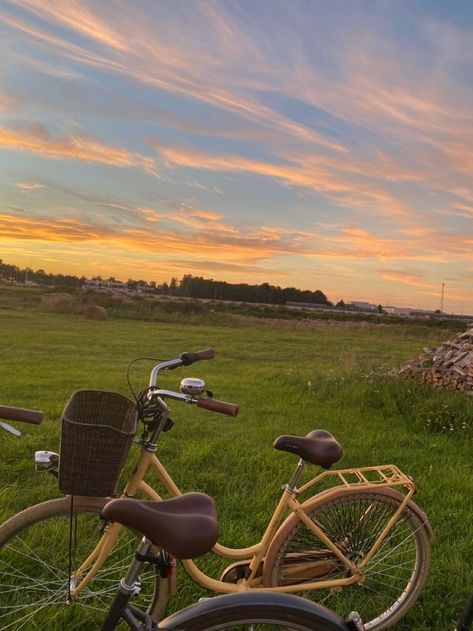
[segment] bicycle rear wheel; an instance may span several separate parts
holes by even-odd
[[[258,631],[281,631],[290,629],[296,631],[355,631],[356,627],[344,621],[338,616],[325,608],[293,595],[272,593],[254,590],[249,592],[214,597],[191,606],[166,619],[160,624],[159,630],[184,629],[188,631],[241,631],[245,630]]]
[[[299,593],[332,609],[342,616],[347,616],[350,611],[355,610],[360,614],[368,630],[389,628],[401,618],[413,604],[420,593],[427,577],[430,563],[430,544],[425,523],[412,504],[407,506],[363,571],[363,581],[338,590],[316,589]],[[315,501],[307,510],[308,514],[347,557],[357,564],[361,562],[398,508],[402,497],[395,492],[381,490],[352,492],[342,490],[328,498]],[[350,573],[340,560],[299,520],[288,518],[267,556],[265,573],[271,586],[277,586],[349,577]]]
[[[123,527],[113,550],[96,576],[72,604],[67,604],[70,580],[69,567],[78,568],[99,542],[104,522],[100,517],[102,500],[74,497],[73,548],[69,559],[70,521],[70,497],[48,501],[28,508],[14,516],[0,526],[0,629],[4,631],[37,630],[60,631],[91,631],[99,629],[110,606],[120,580],[125,574],[136,551],[139,535]],[[154,568],[147,568],[142,575],[142,592],[135,602],[145,609],[153,606],[157,597],[157,577]],[[75,584],[71,581],[72,590]]]

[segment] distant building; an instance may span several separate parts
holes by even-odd
[[[377,311],[377,305],[370,303],[362,301],[353,301],[345,303],[347,310],[352,309],[364,311],[375,312]]]
[[[85,280],[83,284],[83,289],[93,289],[100,290],[115,289],[123,291],[136,291],[139,293],[149,293],[151,294],[156,293],[156,282],[153,281],[141,283],[135,282],[123,282],[115,280],[105,280],[94,278]]]
[[[416,308],[406,307],[382,306],[383,310],[388,314],[392,315],[407,316],[425,317],[433,315],[440,315],[440,311],[426,310]]]
[[[110,288],[121,289],[127,290],[128,288],[128,284],[123,282],[117,281],[106,281],[105,285]]]

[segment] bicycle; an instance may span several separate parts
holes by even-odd
[[[222,593],[239,592],[256,588],[277,592],[302,592],[345,616],[355,608],[366,621],[367,630],[391,627],[413,605],[425,582],[429,569],[431,529],[426,516],[412,500],[415,483],[394,465],[373,466],[332,471],[330,467],[342,456],[341,448],[328,431],[316,430],[305,437],[283,436],[274,441],[276,449],[295,453],[300,458],[290,482],[284,486],[282,496],[260,542],[247,548],[233,549],[217,543],[213,549],[216,554],[236,561],[227,568],[219,580],[209,577],[191,560],[181,562],[193,580],[207,589]],[[9,554],[8,563],[12,564],[12,555],[24,556],[25,546],[37,545],[38,535],[48,532],[56,551],[69,550],[69,523],[71,514],[75,515],[76,542],[74,548],[76,562],[71,567],[70,558],[62,558],[53,581],[50,570],[34,558],[30,563],[38,566],[64,602],[58,583],[66,579],[69,602],[84,607],[89,604],[106,611],[112,591],[110,584],[120,570],[135,541],[133,533],[116,523],[103,528],[98,516],[108,499],[73,496],[50,500],[26,509],[0,526],[0,568],[3,554]],[[140,493],[149,500],[159,501],[162,497],[142,478],[152,469],[173,498],[182,494],[155,454],[157,441],[162,432],[170,428],[169,409],[164,399],[195,404],[201,408],[235,416],[239,407],[205,396],[205,383],[196,379],[182,379],[180,393],[160,388],[157,383],[160,372],[214,357],[212,350],[184,354],[180,357],[156,364],[151,372],[149,385],[137,399],[145,430],[140,440],[141,454],[123,494],[131,498]],[[174,591],[173,579],[163,578],[153,569],[144,576],[140,599],[155,620],[162,619],[168,598]],[[31,600],[44,598],[44,594],[35,593],[26,571],[15,579]],[[298,484],[308,462],[326,469],[298,489]],[[57,455],[41,451],[43,461],[38,465],[54,473],[57,469]],[[317,485],[328,487],[301,503],[297,498]]]
[[[145,563],[155,565],[162,577],[172,573],[174,566],[173,559],[163,547],[167,548],[177,557],[193,558],[211,550],[217,541],[218,527],[215,505],[210,497],[201,493],[186,493],[175,499],[156,502],[143,502],[127,499],[112,500],[105,505],[102,511],[102,518],[109,522],[119,522],[136,530],[144,535],[126,575],[121,581],[109,612],[102,626],[102,631],[115,631],[123,620],[130,629],[137,631],[156,631],[165,629],[195,631],[204,631],[238,629],[248,625],[252,630],[265,628],[276,629],[288,628],[301,631],[363,631],[364,627],[358,614],[353,612],[346,621],[323,607],[301,598],[290,595],[265,593],[257,590],[208,599],[179,611],[157,625],[150,615],[128,602],[140,591],[140,574]],[[0,417],[39,424],[43,417],[42,413],[30,410],[0,406]],[[1,427],[17,436],[21,434],[7,423],[0,421]],[[9,569],[13,572],[18,568],[13,566]]]
[[[141,571],[145,563],[155,564],[163,576],[174,570],[167,549],[177,557],[191,558],[211,550],[217,541],[218,529],[215,506],[212,498],[200,493],[187,493],[178,498],[157,502],[142,502],[132,499],[115,499],[104,506],[103,515],[104,519],[134,528],[145,534],[126,575],[121,581],[115,597],[101,631],[116,631],[123,621],[134,631],[155,631],[166,629],[193,631],[236,630],[248,626],[251,630],[288,628],[303,631],[364,631],[364,626],[358,614],[354,611],[346,621],[323,607],[301,598],[285,594],[264,593],[259,590],[210,598],[179,611],[157,625],[151,616],[129,602],[139,588]]]

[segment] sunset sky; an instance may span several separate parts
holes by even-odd
[[[162,281],[188,273],[231,282],[268,283],[323,291],[331,301],[352,300],[435,309],[440,306],[441,285],[445,283],[445,311],[473,314],[473,3],[456,0],[279,0],[106,0],[1,0],[0,11],[0,256],[5,262],[55,272]]]

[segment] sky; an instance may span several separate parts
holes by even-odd
[[[167,281],[187,273],[230,282],[266,283],[323,291],[331,301],[365,300],[378,304],[438,309],[445,282],[444,311],[473,314],[473,3],[456,0],[132,0],[0,0],[0,258],[10,264],[79,275]]]

